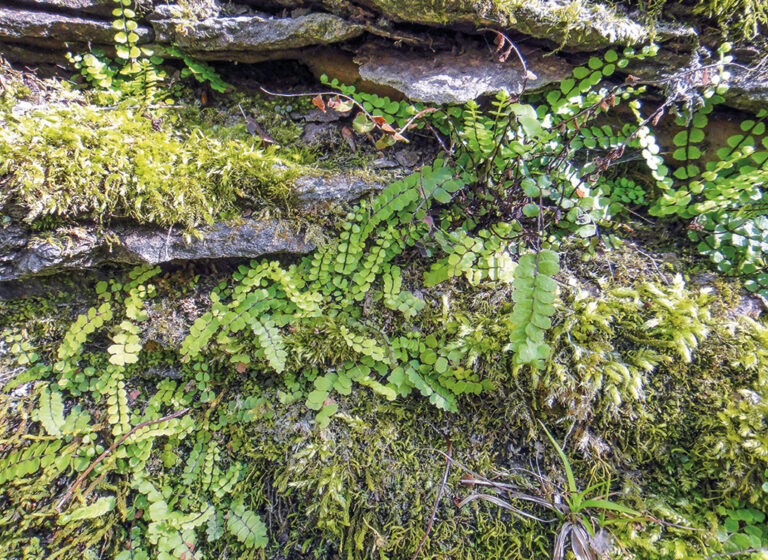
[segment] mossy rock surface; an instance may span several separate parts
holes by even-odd
[[[572,50],[590,50],[613,44],[634,45],[646,42],[650,36],[650,29],[627,16],[618,9],[603,3],[581,2],[569,2],[561,0],[479,0],[423,0],[412,2],[401,0],[367,0],[367,4],[377,11],[397,21],[405,21],[429,25],[450,26],[464,24],[471,24],[478,27],[486,26],[506,28],[538,38],[551,40]]]

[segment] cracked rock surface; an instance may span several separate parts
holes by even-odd
[[[315,245],[307,239],[302,226],[290,220],[262,220],[246,217],[241,219],[219,222],[198,228],[201,238],[193,237],[187,239],[181,230],[122,224],[100,229],[93,225],[83,225],[76,227],[62,227],[41,237],[32,235],[21,226],[13,225],[0,229],[0,283],[63,271],[97,267],[107,264],[158,264],[172,261],[239,258],[252,258],[276,253],[304,254],[314,250]],[[294,185],[300,206],[304,210],[357,199],[369,192],[382,189],[385,185],[375,182],[368,182],[345,175],[327,177],[299,177]]]

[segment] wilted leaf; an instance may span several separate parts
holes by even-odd
[[[326,109],[324,101],[321,95],[319,94],[312,98],[312,103],[324,113],[326,112]]]
[[[332,109],[336,111],[341,113],[345,113],[351,111],[353,107],[353,102],[348,100],[342,101],[338,96],[334,99],[332,99],[327,102],[327,106]]]

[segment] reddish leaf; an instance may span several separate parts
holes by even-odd
[[[247,369],[248,365],[248,364],[242,362],[238,362],[235,368],[238,373],[245,373]]]
[[[574,192],[580,198],[584,198],[587,196],[587,192],[580,187],[577,187]]]
[[[333,398],[329,397],[328,397],[324,400],[323,405],[324,406],[329,406],[327,405],[337,404],[335,400]]]
[[[384,132],[392,134],[396,134],[396,130],[388,123],[386,121],[382,123],[380,123],[380,127]]]
[[[380,126],[386,125],[389,126],[386,120],[383,116],[376,115],[372,116],[372,117],[375,123]]]
[[[326,112],[325,104],[323,99],[321,95],[319,94],[312,98],[312,103],[317,107],[324,113]]]
[[[426,224],[430,229],[430,230],[434,228],[434,221],[432,217],[433,216],[427,215],[423,218],[422,217],[422,222]]]

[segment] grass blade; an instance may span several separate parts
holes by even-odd
[[[551,434],[543,423],[539,419],[539,422],[551,442],[555,448],[563,463],[566,473],[569,489],[572,494],[577,494],[579,493],[569,461],[563,450]]]

